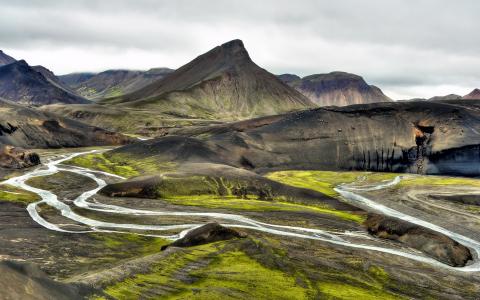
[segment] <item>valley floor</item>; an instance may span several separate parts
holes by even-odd
[[[0,186],[0,259],[37,264],[50,277],[67,285],[77,286],[88,299],[99,299],[308,299],[477,299],[480,292],[480,273],[428,263],[428,257],[395,241],[372,237],[363,226],[365,215],[336,210],[316,204],[295,203],[279,200],[240,199],[233,197],[180,197],[169,199],[118,198],[94,195],[85,207],[73,201],[85,192],[96,189],[100,181],[115,182],[120,178],[60,164],[57,171],[27,179],[26,184],[52,193],[71,213],[60,214],[58,209],[44,203],[37,204],[35,210],[42,219],[56,228],[50,230],[34,221],[25,207],[41,200],[37,194],[6,184]],[[478,241],[480,237],[477,229],[480,222],[479,179],[404,175],[400,183],[380,189],[357,192],[380,204]],[[393,180],[399,174],[362,172],[281,171],[267,174],[268,178],[290,185],[315,190],[347,202],[335,188],[346,182],[358,187],[366,187]],[[226,225],[239,225],[238,218],[219,218],[220,215],[235,215],[267,225],[240,228],[248,237],[187,248],[170,247],[164,251],[159,250],[171,241],[167,239],[181,232],[181,226],[219,221]],[[125,177],[141,175],[143,166],[118,164],[98,155],[87,154],[73,159],[76,164]],[[397,255],[329,242],[332,235],[352,244],[395,249],[425,259],[425,263]],[[88,149],[72,149],[43,152],[44,161]],[[317,230],[312,233],[290,228],[297,227]],[[172,226],[161,230],[157,226]],[[122,208],[117,212],[107,209]],[[108,227],[110,223],[121,227]],[[83,173],[96,174],[89,177]],[[72,215],[80,216],[82,221]]]

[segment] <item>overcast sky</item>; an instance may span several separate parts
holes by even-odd
[[[115,68],[146,69],[153,67],[166,67],[177,68],[202,53],[217,45],[236,38],[242,39],[253,60],[274,74],[293,73],[301,76],[340,70],[362,75],[369,83],[379,86],[389,96],[396,99],[433,96],[454,93],[463,95],[480,86],[480,1],[472,0],[337,0],[333,1],[309,0],[286,1],[280,0],[130,0],[93,0],[57,1],[51,0],[25,1],[0,0],[0,49],[18,59],[24,58],[31,65],[42,64],[58,74],[83,71],[98,71]]]

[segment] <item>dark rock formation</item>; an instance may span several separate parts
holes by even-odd
[[[40,158],[37,153],[20,148],[6,145],[0,145],[0,167],[5,168],[17,169],[29,167],[34,166],[40,164]]]
[[[378,237],[397,241],[415,249],[419,250],[436,259],[451,266],[458,267],[463,267],[473,258],[469,249],[448,237],[441,234],[411,223],[398,219],[373,214],[365,221],[365,225],[370,233]]]
[[[344,72],[332,72],[327,74],[317,74],[308,76],[301,78],[295,75],[287,74],[280,75],[279,78],[289,85],[293,87],[307,97],[313,102],[320,106],[343,106],[355,104],[362,104],[380,102],[388,102],[392,100],[384,95],[382,91],[377,87],[372,85],[368,85],[363,78],[357,75]]]
[[[169,245],[161,247],[164,251],[166,248],[171,246],[176,247],[190,247],[219,241],[228,240],[236,238],[243,238],[247,235],[243,233],[230,228],[225,227],[215,222],[213,223],[209,223],[200,227],[194,229],[190,231],[182,238],[177,240]]]
[[[19,299],[26,300],[34,300],[49,299],[53,300],[76,299],[83,299],[92,292],[89,288],[82,286],[57,282],[51,279],[35,265],[28,263],[23,263],[11,261],[0,261],[0,284],[1,294],[0,298],[6,300],[15,300]]]
[[[29,108],[7,101],[0,100],[0,109],[2,112],[0,115],[0,144],[9,145],[26,148],[48,148],[71,147],[77,147],[99,145],[121,145],[134,141],[131,138],[96,127],[91,126],[75,121],[59,117],[53,114],[41,112],[36,109]]]
[[[470,100],[461,100],[449,102],[417,102],[381,103],[340,107],[322,108],[232,123],[194,128],[172,129],[169,136],[146,141],[114,150],[112,153],[119,153],[131,155],[140,159],[155,157],[158,161],[197,162],[209,162],[229,165],[261,172],[277,169],[362,170],[373,171],[407,172],[427,174],[449,174],[469,176],[480,176],[480,121],[480,111],[476,108],[480,101]]]

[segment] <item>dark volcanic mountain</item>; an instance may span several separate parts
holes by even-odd
[[[16,60],[3,52],[4,51],[0,50],[0,66],[12,63],[14,63]]]
[[[278,75],[278,77],[286,83],[300,92],[307,97],[313,102],[320,106],[343,106],[355,104],[362,104],[380,102],[388,102],[393,100],[388,97],[377,87],[372,85],[368,85],[363,78],[357,75],[344,72],[333,72],[326,74],[317,74],[308,76],[301,78],[295,75],[289,74]]]
[[[80,95],[89,99],[97,99],[118,96],[133,92],[146,86],[151,83],[163,78],[174,70],[166,68],[155,68],[147,71],[117,70],[110,70],[96,74],[91,75],[87,73],[68,74],[60,77],[61,80],[68,83],[70,87],[76,91]]]
[[[180,116],[221,119],[244,118],[255,116],[275,114],[288,111],[302,109],[315,106],[312,102],[302,95],[282,82],[275,76],[256,65],[251,59],[241,40],[234,40],[215,48],[191,61],[166,77],[128,95],[106,100],[104,103],[113,104],[121,104],[128,107],[144,108]]]
[[[361,170],[439,174],[451,174],[469,176],[480,176],[480,122],[479,101],[471,100],[447,102],[391,102],[315,109],[215,126],[174,130],[170,134],[182,136],[168,136],[124,147],[114,151],[140,158],[153,157],[158,161],[173,162],[200,162],[219,163],[254,170],[261,172],[275,169]]]
[[[10,64],[6,65],[0,67],[0,97],[18,103],[36,105],[42,105],[56,103],[87,103],[89,101],[72,93],[53,82],[55,79],[45,77],[42,73],[46,70],[37,71],[40,67],[36,70],[28,65],[23,59]]]
[[[478,89],[475,89],[470,93],[464,96],[463,95],[463,99],[480,99],[480,89],[476,88]]]
[[[120,134],[113,133],[102,129],[64,118],[48,113],[41,112],[35,109],[29,108],[4,100],[0,99],[0,144],[18,146],[26,148],[48,148],[71,147],[79,147],[99,145],[118,145],[128,143],[130,139]]]

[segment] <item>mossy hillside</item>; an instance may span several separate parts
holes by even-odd
[[[104,153],[96,153],[94,154],[88,154],[75,157],[63,163],[68,164],[106,172],[118,175],[126,178],[136,176],[140,173],[132,167],[124,163],[115,162],[105,157]]]
[[[307,259],[291,259],[287,249],[277,240],[270,238],[260,240],[248,239],[220,242],[189,248],[178,249],[154,264],[146,273],[139,274],[104,288],[105,298],[93,297],[97,299],[138,299],[152,297],[172,299],[325,299],[354,299],[402,299],[388,291],[392,286],[388,274],[379,266],[372,266],[365,271],[362,265],[346,272],[339,269],[333,269],[317,263],[310,264]],[[339,290],[338,296],[334,298],[334,290]]]
[[[0,187],[0,201],[5,201],[19,203],[26,205],[40,200],[40,197],[34,193],[5,184],[1,184]]]
[[[265,211],[294,211],[299,212],[303,211],[313,213],[325,214],[346,220],[361,223],[365,220],[363,216],[344,211],[334,209],[325,204],[313,203],[307,205],[293,202],[289,202],[290,198],[286,196],[277,194],[271,186],[265,183],[238,179],[229,179],[221,177],[203,176],[172,177],[164,176],[156,188],[157,190],[157,197],[176,205],[199,206],[208,208],[242,210]]]
[[[393,173],[385,173],[377,172],[379,173],[365,172],[346,172],[324,171],[302,171],[292,170],[290,171],[280,171],[268,173],[266,177],[272,180],[280,182],[289,185],[302,188],[311,189],[333,197],[339,196],[333,189],[338,185],[344,183],[351,183],[361,179],[362,182],[369,183],[378,182],[386,180],[391,180],[399,174]]]
[[[221,299],[242,298],[265,299],[301,299],[307,299],[308,289],[297,284],[294,277],[279,270],[266,267],[250,257],[243,251],[236,249],[224,250],[225,242],[204,245],[175,252],[163,260],[156,263],[147,274],[140,274],[121,282],[106,288],[104,292],[115,299],[136,299],[146,295],[153,290],[162,290],[163,296],[172,299]]]
[[[365,216],[351,213],[330,208],[327,206],[313,205],[305,205],[274,200],[270,201],[248,199],[240,198],[233,196],[223,196],[199,195],[197,196],[177,196],[173,198],[162,199],[172,204],[187,206],[195,206],[216,209],[259,211],[282,211],[299,212],[316,213],[340,218],[344,220],[356,222],[362,224],[365,220]]]
[[[199,176],[195,175],[191,176],[174,176],[164,175],[157,188],[158,197],[168,199],[186,196],[202,196],[207,195],[225,197],[234,197],[246,199],[265,200],[286,199],[275,194],[271,186],[267,184],[251,180],[233,179],[221,177],[209,176]]]

